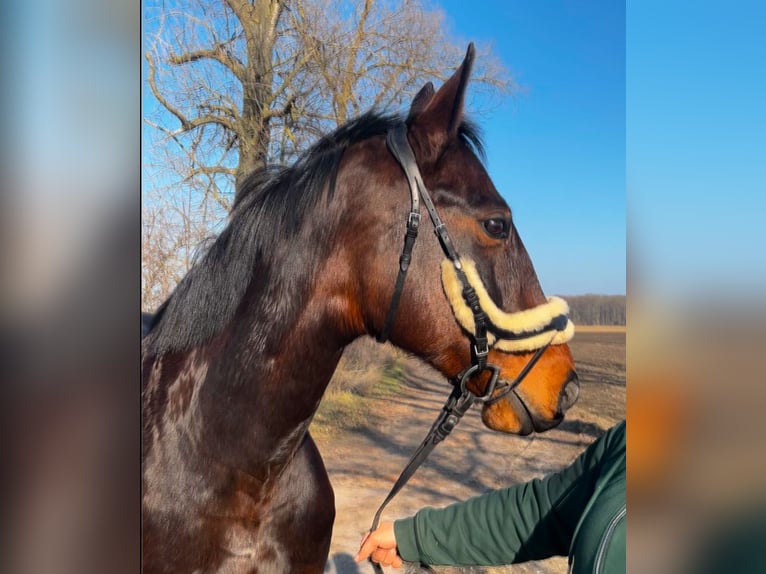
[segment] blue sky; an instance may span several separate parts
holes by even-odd
[[[476,117],[484,131],[488,152],[488,166],[491,177],[513,210],[515,222],[531,256],[544,290],[550,294],[625,293],[626,241],[625,150],[625,7],[614,0],[529,2],[521,1],[466,2],[459,0],[443,0],[437,4],[445,10],[453,36],[490,45],[525,90]],[[472,104],[482,110],[481,102],[473,100]]]
[[[766,289],[766,223],[763,216],[766,191],[766,85],[766,3],[743,0],[733,3],[718,1],[671,3],[646,0],[627,4],[627,153],[628,237],[631,277],[635,274],[644,289],[675,298],[693,296],[726,296],[756,293],[761,300]]]

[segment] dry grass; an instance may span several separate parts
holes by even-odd
[[[364,427],[375,408],[377,399],[394,394],[400,389],[407,355],[390,345],[379,345],[370,338],[361,338],[347,348],[323,397],[310,428],[311,433],[320,436]]]

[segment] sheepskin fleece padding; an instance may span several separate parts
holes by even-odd
[[[570,340],[574,334],[574,325],[569,319],[564,331],[548,332],[541,332],[556,316],[567,315],[569,310],[566,301],[558,297],[549,297],[546,303],[533,308],[511,313],[503,311],[491,299],[476,269],[474,262],[461,257],[460,261],[469,283],[477,293],[481,307],[494,325],[501,329],[518,334],[529,333],[528,337],[514,340],[497,338],[492,332],[488,333],[489,345],[497,349],[508,352],[522,352],[535,350],[547,344],[562,344]],[[475,327],[473,314],[462,297],[462,285],[451,262],[446,259],[442,262],[442,280],[444,291],[450,303],[457,321],[468,333],[475,333]]]

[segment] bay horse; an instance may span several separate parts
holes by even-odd
[[[464,99],[474,55],[472,44],[462,64],[437,92],[429,81],[413,100],[407,118],[369,112],[320,140],[292,166],[252,173],[236,199],[227,226],[158,311],[142,343],[142,563],[144,573],[204,572],[317,574],[325,569],[334,518],[334,495],[319,452],[307,430],[345,346],[362,335],[380,336],[384,328],[392,343],[425,360],[450,379],[462,372],[475,360],[471,318],[450,293],[454,290],[437,237],[425,237],[412,253],[411,261],[400,262],[400,249],[412,187],[402,166],[387,148],[387,134],[399,129],[456,249],[461,255],[489,322],[509,331],[538,331],[560,308],[546,299],[507,206],[492,183],[480,158],[483,149],[475,127],[463,118]],[[522,435],[557,425],[577,396],[577,380],[566,338],[544,348],[534,368],[519,385],[483,405],[482,420],[491,429]],[[496,335],[484,353],[504,382],[518,374],[539,344],[501,346]],[[386,325],[398,272],[403,265],[411,270],[398,299],[395,321]],[[467,380],[470,389],[479,395],[486,390],[491,375],[478,368]]]

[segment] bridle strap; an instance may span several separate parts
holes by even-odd
[[[407,126],[403,123],[398,123],[387,134],[386,141],[391,154],[396,158],[406,175],[410,186],[413,199],[413,211],[420,210],[416,199],[419,192],[421,196],[445,255],[455,264],[457,268],[461,268],[458,255],[445,226],[438,214],[428,191],[422,179],[414,154],[407,138]]]
[[[389,308],[384,326],[377,339],[381,343],[387,341],[395,318],[407,273],[411,260],[411,256],[418,233],[420,221],[419,204],[419,190],[425,189],[414,157],[410,152],[410,157],[406,157],[406,151],[410,150],[406,137],[406,126],[400,124],[404,129],[404,147],[401,142],[402,135],[396,130],[388,131],[386,139],[388,148],[401,165],[408,180],[411,196],[411,208],[408,218],[403,249],[399,261],[399,269],[392,298],[392,302]],[[401,150],[406,150],[403,156]],[[407,168],[414,165],[414,169]]]
[[[408,218],[403,250],[399,260],[399,269],[392,298],[392,302],[389,308],[385,323],[383,329],[377,338],[378,342],[382,343],[387,341],[393,324],[401,295],[403,291],[404,284],[411,260],[411,256],[415,241],[417,238],[420,219],[420,214],[415,212],[411,212]]]
[[[496,403],[501,399],[514,390],[527,375],[550,345],[555,335],[555,334],[548,343],[538,349],[517,376],[513,383],[508,384],[500,389],[500,392],[484,401],[485,405],[489,406]]]
[[[448,436],[466,412],[470,409],[476,398],[469,390],[460,391],[460,386],[456,385],[426,436],[414,453],[396,481],[386,498],[376,512],[370,528],[371,532],[378,528],[381,516],[384,509],[415,473],[436,446]],[[377,562],[369,560],[376,574],[384,574],[381,566]],[[430,572],[435,572],[427,564],[421,564],[422,568]]]
[[[422,197],[423,202],[434,226],[434,230],[445,256],[450,260],[463,287],[463,297],[474,316],[475,332],[473,336],[474,342],[471,351],[472,362],[484,368],[487,364],[488,348],[487,332],[488,328],[488,317],[482,309],[476,292],[467,279],[455,247],[445,225],[439,216],[423,180],[414,154],[407,138],[407,126],[403,122],[397,124],[387,132],[386,139],[387,147],[400,165],[407,178],[411,195],[411,209],[408,220],[404,246],[400,259],[399,271],[395,285],[391,303],[383,329],[376,340],[384,343],[388,338],[395,319],[419,226],[420,218],[418,197]]]
[[[556,316],[545,326],[535,331],[527,332],[516,332],[507,330],[497,326],[490,320],[489,330],[498,338],[510,341],[522,340],[530,337],[530,335],[535,335],[553,331],[557,332],[566,330],[568,319],[566,315],[562,314]]]

